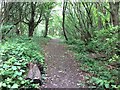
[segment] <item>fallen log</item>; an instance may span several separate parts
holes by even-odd
[[[41,81],[41,74],[40,70],[37,65],[38,64],[35,64],[31,62],[28,64],[29,71],[28,69],[28,75],[27,73],[26,79],[27,79],[33,80],[33,83],[38,84],[39,82],[40,86],[42,82]]]
[[[40,83],[41,81],[41,74],[39,69],[37,65],[38,64],[34,64],[33,69],[33,73],[34,71],[33,76],[33,82],[36,83]]]
[[[34,80],[33,79],[33,68],[34,64],[32,63],[30,63],[27,65],[29,69],[28,71],[28,75],[27,73],[26,79]]]

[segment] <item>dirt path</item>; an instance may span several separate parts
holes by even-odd
[[[47,66],[47,70],[46,71],[47,75],[46,84],[42,86],[45,88],[78,88],[79,86],[77,85],[79,81],[84,82],[84,76],[85,74],[81,71],[79,69],[78,63],[75,61],[73,56],[72,53],[67,50],[66,45],[58,43],[61,41],[58,39],[53,39],[46,45],[45,50],[45,62]]]

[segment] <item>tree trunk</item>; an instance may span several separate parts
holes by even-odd
[[[48,31],[49,19],[49,18],[44,19],[46,20],[45,23],[45,33],[44,37],[47,37]]]
[[[33,37],[34,29],[34,25],[30,24],[29,27],[29,37]]]
[[[101,17],[99,15],[98,18],[98,28],[101,29],[102,29],[103,26]],[[101,6],[99,2],[98,4],[97,2],[96,7],[98,11],[96,12],[101,12],[102,10],[101,11]]]
[[[87,25],[89,29],[89,25],[92,29],[93,26],[93,23],[91,11],[93,4],[92,2],[90,5],[89,1],[88,3],[82,3],[86,11],[88,17],[86,18],[88,19],[87,22],[88,25]],[[89,8],[89,6],[90,6],[90,7]]]
[[[20,35],[20,31],[17,27],[16,32],[17,33],[15,34]]]
[[[105,8],[103,6],[102,11],[103,14],[106,18],[106,12],[107,12]],[[109,24],[108,20],[105,18],[105,28],[107,28]]]
[[[16,25],[16,34],[19,35],[20,35],[20,27],[19,29],[20,26],[18,25],[20,24]]]
[[[28,27],[29,25],[29,37],[32,37],[34,32],[35,26],[34,20],[35,12],[35,7],[32,1],[31,4],[31,17],[29,23]]]
[[[111,18],[113,26],[119,25],[119,12],[118,14],[119,6],[119,2],[115,2],[115,4],[112,2],[108,3],[110,4],[111,12]]]
[[[67,2],[64,1],[63,6],[63,13],[62,11],[63,17],[63,23],[62,21],[63,32],[65,39],[68,40],[65,30],[65,11],[67,3]]]

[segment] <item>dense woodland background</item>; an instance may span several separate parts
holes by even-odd
[[[0,29],[1,33],[1,54],[2,58],[0,61],[2,64],[0,67],[0,76],[2,76],[0,82],[0,87],[16,88],[21,87],[38,87],[33,84],[29,84],[29,81],[24,81],[24,77],[26,73],[26,64],[31,61],[35,60],[43,65],[44,65],[44,55],[42,46],[44,46],[49,40],[51,38],[55,37],[63,39],[65,43],[69,45],[69,49],[73,51],[77,60],[82,63],[80,67],[84,72],[90,73],[91,77],[86,77],[86,84],[89,86],[96,86],[102,88],[116,88],[120,89],[120,75],[119,77],[120,71],[120,45],[119,37],[120,23],[120,2],[64,2],[66,1],[60,3],[54,2],[1,2],[0,14],[1,18],[1,25]]]

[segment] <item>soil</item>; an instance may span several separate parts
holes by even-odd
[[[77,85],[84,82],[85,82],[85,78],[84,78],[86,75],[86,73],[81,70],[80,69],[79,63],[75,60],[73,53],[71,52],[67,49],[67,45],[62,43],[59,42],[61,42],[60,39],[51,39],[48,44],[44,47],[45,57],[45,63],[47,66],[46,73],[46,77],[45,84],[42,85],[43,88],[72,88],[87,87],[83,85]]]

